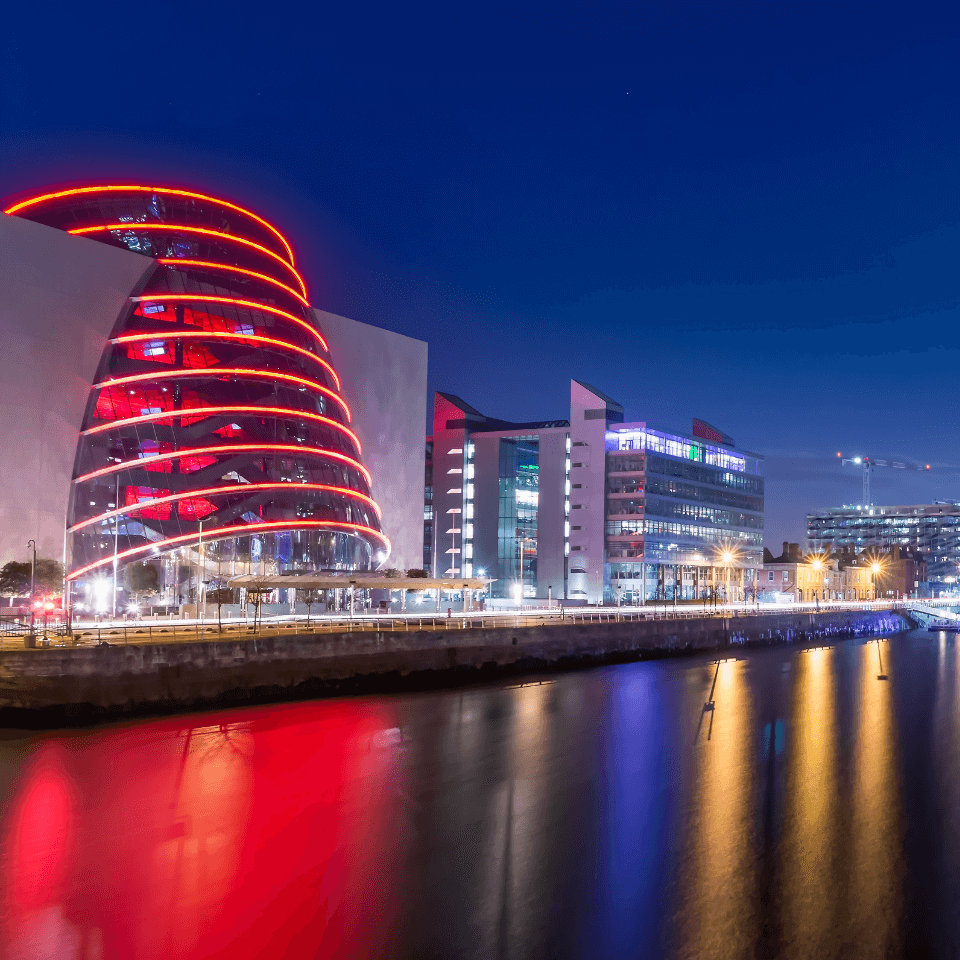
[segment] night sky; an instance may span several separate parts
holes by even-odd
[[[491,416],[522,420],[567,416],[570,377],[586,380],[623,403],[627,418],[685,432],[699,415],[767,458],[767,545],[803,538],[805,510],[858,501],[860,475],[838,463],[836,451],[932,463],[930,474],[878,469],[873,480],[877,503],[912,503],[960,497],[956,420],[960,407],[960,24],[949,6],[674,2],[485,6],[217,4],[25,5],[5,11],[0,43],[0,196],[76,182],[158,182],[221,194],[270,218],[290,237],[316,306],[429,341],[431,389],[451,390]]]

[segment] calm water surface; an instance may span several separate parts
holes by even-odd
[[[521,685],[254,708],[44,735],[5,731],[0,742],[0,950],[11,958],[255,958],[956,957],[960,946],[960,648],[951,636],[916,631],[878,643],[851,641],[816,650],[767,650],[718,664],[709,657],[612,667]]]

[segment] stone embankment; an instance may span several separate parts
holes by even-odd
[[[886,634],[912,626],[900,613],[884,610],[761,615],[752,617],[545,623],[533,626],[474,627],[461,630],[305,633],[290,636],[7,651],[0,652],[0,726],[49,726],[72,722],[89,722],[129,714],[164,712],[307,697],[324,694],[456,684],[484,678],[704,651],[735,651],[744,647]]]

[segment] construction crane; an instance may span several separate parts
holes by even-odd
[[[837,452],[837,457],[841,459],[842,465],[849,464],[860,467],[862,471],[863,506],[868,507],[872,505],[870,494],[870,477],[874,467],[888,467],[907,470],[922,471],[930,471],[930,464],[921,465],[875,458],[857,456],[845,458],[841,452]]]

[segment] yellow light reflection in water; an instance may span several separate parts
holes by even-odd
[[[895,933],[892,925],[899,898],[901,844],[896,749],[891,687],[894,678],[888,662],[890,643],[864,643],[861,652],[851,823],[850,889],[857,894],[848,901],[857,910],[857,916],[850,919],[851,927],[858,931],[858,948],[862,956],[893,956],[891,938]],[[882,659],[884,674],[891,674],[891,681],[878,680],[878,649]]]
[[[800,651],[795,658],[795,678],[790,721],[791,736],[788,749],[783,839],[782,844],[782,930],[786,932],[783,956],[804,958],[831,955],[835,945],[833,923],[837,898],[831,895],[841,872],[839,834],[842,827],[839,790],[836,703],[833,672],[835,653],[833,647]]]
[[[683,904],[678,912],[681,919],[679,956],[697,959],[741,956],[757,935],[752,916],[745,912],[752,897],[752,867],[756,846],[755,823],[752,813],[756,791],[753,706],[746,674],[746,661],[726,661],[711,669],[717,678],[713,693],[713,709],[704,713],[695,748],[697,759],[696,779],[689,821],[695,826],[679,873]]]
[[[549,798],[547,769],[544,761],[549,742],[549,728],[555,720],[547,705],[554,694],[552,683],[523,684],[512,691],[513,699],[508,776],[491,796],[498,798],[490,822],[492,826],[493,854],[488,861],[489,878],[484,887],[489,893],[477,918],[486,925],[485,941],[501,956],[510,941],[527,942],[536,934],[529,929],[530,917],[516,905],[523,901],[524,892],[530,888],[537,865],[550,856],[551,847],[557,838],[546,828],[550,818],[544,815]]]

